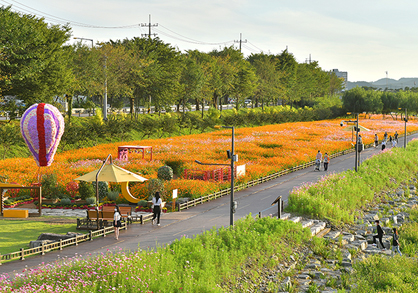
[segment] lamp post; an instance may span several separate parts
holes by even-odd
[[[231,180],[230,207],[230,226],[234,226],[234,215],[236,208],[236,204],[234,201],[234,162],[238,161],[238,157],[234,153],[234,127],[232,126],[215,126],[215,128],[225,128],[230,129],[232,130],[231,145],[231,151],[227,151],[228,158],[232,159],[231,160],[230,164],[207,163],[203,163],[197,160],[194,161],[197,163],[203,165],[213,165],[230,166],[231,170]]]
[[[84,40],[87,41],[91,41],[91,47],[93,48],[94,47],[94,43],[93,39],[84,38],[78,37],[74,37],[74,39]]]
[[[405,121],[404,132],[404,147],[406,150],[407,140],[407,121],[408,123],[407,114],[407,108],[403,109],[405,110],[405,115],[403,120]],[[403,108],[397,108],[400,110]]]
[[[355,171],[358,172],[359,160],[360,154],[359,154],[361,150],[360,148],[362,143],[363,142],[359,141],[359,115],[358,113],[354,113],[356,116],[356,120],[341,121],[340,126],[342,126],[345,124],[343,123],[351,124],[355,124],[356,137],[355,150]],[[352,113],[348,113],[346,114],[350,114]]]

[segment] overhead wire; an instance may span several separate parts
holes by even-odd
[[[139,28],[140,32],[144,32],[140,24],[136,24],[120,26],[101,26],[83,23],[64,18],[58,17],[48,13],[39,10],[24,4],[18,1],[14,0],[0,0],[0,2],[10,6],[13,11],[21,13],[29,13],[29,14],[44,18],[44,19],[55,23],[74,26],[79,27],[94,28],[109,29],[120,29]],[[154,27],[153,30],[164,36],[169,37],[182,42],[190,43],[200,45],[225,45],[230,44],[235,42],[232,40],[221,42],[205,42],[190,38],[180,34],[160,24],[158,25],[171,33],[168,33]],[[261,52],[264,50],[262,50],[250,42],[247,42],[255,48]],[[254,50],[248,46],[242,45],[248,50],[254,52]]]
[[[139,24],[128,25],[122,26],[100,26],[88,24],[83,23],[55,16],[36,9],[26,5],[14,0],[9,0],[11,1],[18,4],[18,5],[12,3],[5,0],[0,0],[0,2],[6,3],[6,4],[11,6],[11,9],[17,12],[24,13],[29,13],[36,16],[41,17],[52,22],[62,24],[70,24],[73,26],[93,28],[112,29],[120,29],[133,28],[138,27]]]

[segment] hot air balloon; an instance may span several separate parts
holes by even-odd
[[[57,108],[49,104],[39,103],[31,106],[25,111],[22,117],[20,125],[22,135],[30,151],[34,157],[39,167],[51,165],[56,151],[63,133],[64,131],[64,118]]]

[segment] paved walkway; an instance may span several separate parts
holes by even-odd
[[[229,213],[230,197],[226,196],[192,208],[190,210],[162,215],[160,228],[149,223],[144,225],[136,224],[130,225],[128,231],[121,231],[119,240],[115,240],[112,233],[106,237],[83,243],[77,246],[66,248],[62,251],[50,252],[43,256],[35,256],[22,261],[14,261],[0,266],[0,274],[5,273],[12,274],[21,271],[26,268],[33,268],[42,263],[49,263],[63,257],[72,257],[76,254],[81,255],[95,254],[120,249],[134,251],[138,249],[152,249],[169,243],[184,236],[189,237],[211,229],[214,227],[229,226]],[[235,199],[238,203],[238,208],[235,214],[235,220],[245,217],[249,214],[256,215],[261,211],[265,214],[277,212],[277,206],[270,205],[280,194],[287,203],[289,191],[305,182],[314,182],[327,173],[323,172],[314,172],[314,167],[310,167],[281,177],[276,179],[235,193]],[[354,153],[331,159],[328,172],[340,172],[354,167]],[[362,152],[362,160],[380,151],[380,149],[370,148]],[[408,140],[418,136],[417,134],[409,136]],[[403,142],[401,138],[398,145],[403,147]]]

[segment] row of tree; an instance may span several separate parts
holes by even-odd
[[[409,112],[418,113],[418,92],[400,90],[395,92],[385,91],[381,91],[357,87],[345,92],[342,96],[343,107],[348,111],[359,113],[381,113],[385,114],[396,113],[400,113],[399,109],[402,109],[402,113],[406,108]]]
[[[248,97],[258,106],[281,103],[302,106],[316,98],[335,94],[343,88],[343,80],[336,77],[334,73],[322,70],[317,62],[305,63],[298,63],[293,55],[286,50],[277,55],[269,54],[254,54],[246,58],[232,46],[206,53],[194,50],[183,53],[157,38],[137,38],[113,41],[89,46],[80,43],[72,46],[64,44],[70,39],[71,29],[67,26],[52,26],[34,16],[12,12],[10,7],[0,7],[0,21],[2,28],[0,32],[0,96],[14,96],[23,101],[26,106],[36,102],[53,102],[55,96],[66,97],[71,103],[73,98],[84,96],[101,104],[106,82],[110,104],[123,105],[129,102],[132,114],[136,106],[153,106],[158,110],[166,109],[172,105],[187,107],[191,103],[195,104],[198,110],[202,105],[208,104],[217,107],[232,98],[236,103],[237,110]]]

